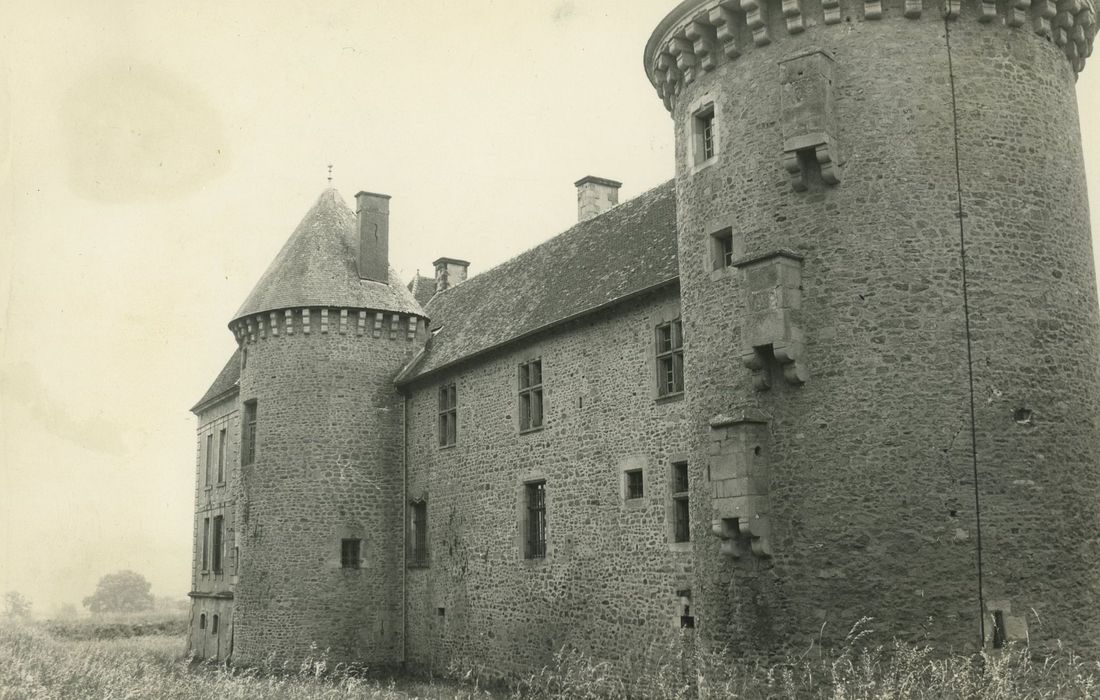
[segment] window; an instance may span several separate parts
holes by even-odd
[[[206,630],[206,614],[204,613],[200,615],[199,624],[199,630]]]
[[[733,237],[732,228],[728,228],[712,234],[710,238],[711,244],[711,258],[713,270],[722,270],[732,267],[733,263]]]
[[[687,462],[677,462],[672,464],[671,480],[672,490],[673,541],[679,543],[690,541],[689,489],[688,468]]]
[[[233,550],[234,561],[234,575],[239,575],[240,567],[240,550],[238,546],[235,546]]]
[[[427,536],[427,504],[423,501],[412,502],[410,509],[410,535],[409,544],[410,548],[409,557],[410,564],[416,566],[423,566],[428,563]]]
[[[360,569],[360,556],[361,540],[357,539],[342,539],[341,544],[341,565],[343,569]]]
[[[255,459],[256,445],[257,415],[257,400],[251,400],[244,403],[244,419],[241,455],[241,461],[242,465],[248,465],[253,463]]]
[[[214,518],[213,526],[212,549],[212,567],[215,574],[222,572],[224,521],[224,517],[219,515]]]
[[[694,160],[696,165],[702,164],[717,156],[717,144],[714,106],[712,102],[695,113],[693,121]]]
[[[681,319],[677,319],[657,326],[656,331],[657,372],[658,396],[665,396],[683,392],[683,348],[682,325]]]
[[[538,481],[525,484],[526,521],[525,526],[526,535],[525,558],[530,559],[541,559],[546,557],[546,519],[545,496],[545,481]]]
[[[456,444],[457,423],[457,401],[455,384],[450,384],[439,388],[439,443],[440,447],[452,446]]]
[[[218,634],[219,628],[219,615],[213,615],[212,619],[211,634]]]
[[[205,472],[204,478],[205,478],[204,484],[211,485],[211,470],[213,463],[213,434],[208,434],[206,437]]]
[[[630,470],[625,472],[626,484],[626,499],[638,499],[644,496],[643,470],[639,469],[635,470]]]
[[[519,365],[519,406],[520,432],[540,429],[543,425],[544,409],[541,360],[532,360]]]
[[[227,449],[227,429],[221,429],[219,433],[218,448],[218,468],[217,475],[219,484],[224,483],[225,479],[225,468]]]
[[[209,557],[208,548],[208,544],[210,532],[210,518],[204,518],[203,525],[203,533],[201,545],[201,559],[202,565],[201,570],[205,572],[208,570]]]

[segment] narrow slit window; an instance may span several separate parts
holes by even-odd
[[[684,462],[677,462],[672,464],[671,480],[672,492],[673,541],[677,543],[690,542],[690,524],[688,464]]]
[[[455,383],[446,385],[439,388],[439,446],[444,447],[455,445],[457,440],[457,399]]]
[[[213,519],[212,548],[212,568],[215,574],[222,573],[223,553],[224,523],[224,517],[219,515]]]
[[[221,429],[219,433],[218,448],[218,466],[217,473],[218,483],[224,483],[225,479],[225,469],[227,450],[227,429]]]
[[[541,360],[532,360],[519,365],[519,419],[521,432],[539,429],[543,427],[544,419],[544,408]]]
[[[212,618],[211,633],[217,635],[218,634],[219,628],[219,616],[214,614]]]
[[[199,623],[199,630],[206,630],[206,614],[200,614]]]
[[[656,326],[656,347],[658,396],[666,396],[683,392],[683,344],[682,323],[680,319]]]
[[[644,485],[643,472],[640,468],[636,470],[630,470],[625,472],[626,484],[626,495],[627,499],[639,499],[644,497]]]
[[[546,522],[545,481],[538,481],[525,484],[526,520],[526,536],[525,559],[541,559],[546,557]]]
[[[254,462],[256,454],[257,413],[258,407],[256,399],[244,402],[244,432],[242,441],[241,458],[242,465],[248,465]]]
[[[425,566],[428,562],[427,513],[427,503],[423,501],[417,501],[410,504],[410,564],[414,566]]]
[[[343,569],[361,569],[360,559],[361,540],[357,539],[341,539],[341,565]]]

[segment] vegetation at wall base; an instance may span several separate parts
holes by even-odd
[[[77,639],[55,636],[47,626],[11,624],[0,627],[0,700],[39,698],[137,698],[192,699],[279,698],[302,700],[429,698],[590,699],[749,699],[800,698],[830,700],[953,698],[961,700],[1026,700],[1100,697],[1100,664],[1060,649],[1040,657],[1025,645],[976,655],[938,656],[929,648],[896,642],[868,647],[869,635],[853,634],[844,648],[823,652],[819,650],[770,662],[734,663],[720,653],[696,653],[693,659],[673,653],[639,662],[624,679],[610,664],[572,649],[561,649],[547,667],[502,685],[485,667],[458,662],[448,670],[461,683],[375,678],[360,669],[331,664],[322,650],[297,664],[269,664],[267,668],[237,669],[209,663],[193,663],[184,654],[184,635],[147,634],[106,639]]]

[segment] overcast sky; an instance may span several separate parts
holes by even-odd
[[[36,0],[32,10],[0,6],[0,108],[0,169],[0,442],[0,590],[22,590],[42,613],[89,595],[101,575],[128,567],[147,575],[157,595],[184,596],[189,586],[195,443],[194,417],[188,412],[235,348],[226,323],[326,184],[326,165],[334,164],[334,184],[350,204],[359,189],[391,194],[391,261],[408,278],[440,255],[468,259],[475,274],[563,230],[576,220],[574,181],[587,173],[622,180],[626,199],[673,177],[672,122],[645,77],[641,59],[645,41],[675,0],[302,0],[214,2]],[[1100,206],[1100,67],[1093,66],[1078,82],[1094,213]]]

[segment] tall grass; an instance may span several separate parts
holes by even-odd
[[[329,665],[324,653],[272,671],[231,669],[217,664],[193,664],[183,656],[183,637],[150,635],[106,640],[56,638],[40,627],[0,627],[0,700],[43,698],[100,698],[229,699],[277,698],[313,700],[425,698],[596,699],[708,700],[720,698],[838,700],[906,699],[1017,700],[1100,698],[1100,665],[1063,650],[1038,657],[1025,646],[974,655],[943,656],[926,647],[900,643],[875,644],[865,621],[860,621],[841,648],[757,661],[734,660],[720,651],[695,651],[692,644],[675,643],[664,649],[651,650],[622,669],[573,649],[561,649],[548,666],[497,687],[494,694],[483,688],[494,677],[487,667],[469,663],[454,664],[450,671],[467,685],[377,680],[349,667]]]

